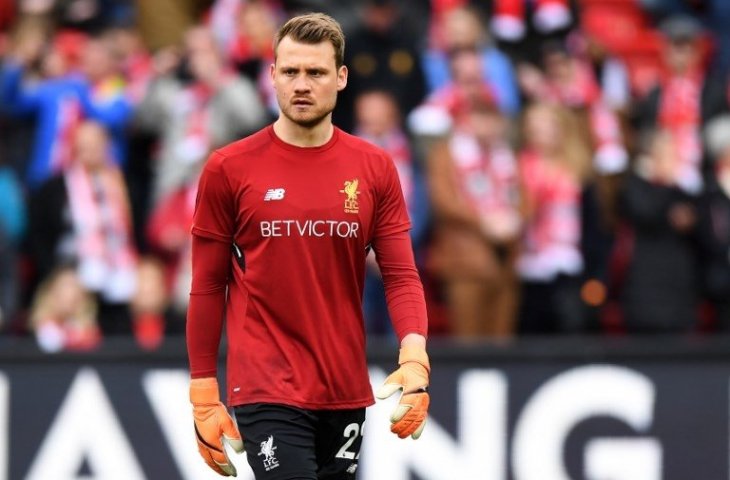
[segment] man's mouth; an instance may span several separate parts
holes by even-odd
[[[303,98],[297,98],[292,101],[292,104],[299,106],[304,106],[313,105],[313,101]]]

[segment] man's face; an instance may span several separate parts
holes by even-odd
[[[115,71],[115,63],[111,53],[107,45],[101,40],[92,40],[87,44],[82,56],[82,70],[92,82],[100,80],[111,73]]]
[[[689,40],[670,41],[666,50],[665,56],[667,64],[672,71],[679,74],[686,73],[696,66],[699,61],[699,53],[697,44],[693,41]]]
[[[558,52],[552,52],[545,55],[544,61],[547,74],[553,82],[560,83],[568,83],[573,75],[573,63],[570,57],[566,53]]]
[[[561,132],[560,119],[552,109],[544,105],[536,105],[528,110],[524,119],[524,132],[525,138],[528,144],[539,151],[546,152],[550,152],[556,150],[560,144],[561,138],[565,135]]]
[[[484,93],[486,84],[484,80],[482,59],[475,50],[463,50],[456,54],[451,61],[452,76],[457,87],[467,98],[478,98]]]
[[[471,111],[468,120],[468,126],[475,137],[482,145],[487,146],[494,145],[501,141],[506,139],[506,123],[499,111],[495,109],[494,111],[483,110]]]
[[[88,170],[93,171],[103,167],[106,163],[107,153],[107,139],[106,134],[102,127],[97,124],[89,123],[84,123],[75,131],[74,146],[75,161]]]
[[[483,35],[479,21],[470,13],[464,10],[457,8],[443,17],[444,42],[446,50],[469,49],[477,49],[482,40]]]
[[[346,87],[347,79],[347,69],[343,66],[336,68],[334,48],[328,40],[317,44],[307,44],[297,42],[286,36],[279,44],[276,53],[276,61],[271,67],[271,76],[280,109],[283,115],[292,122],[303,127],[311,128],[319,124],[329,116],[335,106],[337,93]]]
[[[355,112],[356,122],[358,129],[362,134],[377,138],[387,134],[398,128],[399,120],[398,108],[393,98],[386,93],[377,91],[362,94],[355,100]]]

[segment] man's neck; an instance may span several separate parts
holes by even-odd
[[[288,144],[300,147],[315,147],[323,145],[329,141],[333,134],[333,125],[329,117],[313,127],[307,127],[301,126],[291,121],[282,115],[274,122],[273,126],[275,134],[283,141]]]

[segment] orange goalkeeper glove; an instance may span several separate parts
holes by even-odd
[[[430,400],[427,391],[429,383],[430,363],[425,350],[419,346],[408,345],[401,347],[399,357],[400,368],[390,375],[376,393],[376,397],[380,399],[386,399],[399,390],[402,390],[398,406],[391,416],[391,431],[401,438],[405,438],[410,435],[416,440],[420,437],[424,427]]]
[[[220,400],[217,380],[213,377],[192,379],[190,385],[190,400],[193,405],[194,424],[198,447],[200,454],[209,467],[222,476],[237,476],[236,468],[229,459],[223,444],[224,439],[238,453],[243,452],[244,448],[241,436],[234,421]]]

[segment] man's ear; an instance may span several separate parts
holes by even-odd
[[[342,65],[338,70],[337,77],[337,90],[342,91],[346,87],[347,83],[348,74],[348,70],[346,66]]]

